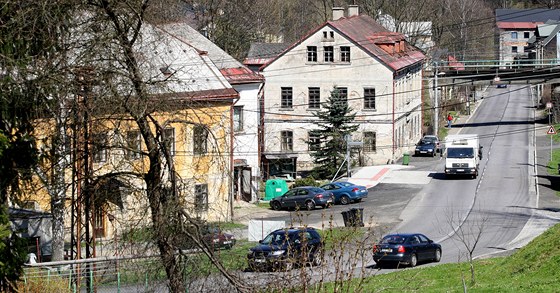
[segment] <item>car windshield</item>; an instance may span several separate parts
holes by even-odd
[[[420,141],[420,145],[431,145],[434,143],[431,141],[425,140],[421,140],[423,141]]]
[[[474,152],[473,148],[448,148],[447,153],[447,157],[450,158],[474,158]]]
[[[436,142],[437,140],[437,138],[436,137],[432,137],[426,136],[428,137],[425,137],[421,140]]]
[[[282,244],[286,242],[286,232],[282,231],[283,232],[278,232],[272,233],[266,236],[261,242],[261,244],[270,245],[278,245]]]
[[[398,235],[392,235],[384,237],[381,241],[381,244],[401,244],[405,242],[406,238],[402,236]]]

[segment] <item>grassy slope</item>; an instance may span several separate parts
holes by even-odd
[[[366,279],[360,288],[356,288],[352,291],[373,292],[463,292],[463,277],[468,291],[475,292],[560,292],[560,224],[558,224],[509,257],[505,257],[481,260],[475,262],[475,283],[471,283],[468,263],[452,264],[444,264],[436,266],[413,269],[405,269],[389,274],[379,275]]]

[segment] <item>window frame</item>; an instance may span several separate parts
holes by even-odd
[[[365,152],[374,153],[372,152],[377,152],[377,144],[376,146],[377,135],[375,131],[365,131],[362,133],[363,141],[363,151]]]
[[[522,36],[526,39],[529,39],[530,37],[530,32],[528,31],[524,31],[523,33],[524,35]]]
[[[282,130],[280,134],[281,146],[281,151],[284,152],[289,152],[293,151],[293,131],[291,130]]]
[[[364,88],[364,109],[371,110],[376,110],[376,95],[375,88],[371,87],[367,87],[369,88]],[[374,91],[372,95],[370,91]]]
[[[340,102],[347,106],[348,104],[348,87],[335,87],[335,91],[338,96],[339,100],[341,98]]]
[[[511,39],[518,39],[518,32],[512,31],[510,35]]]
[[[136,130],[126,131],[126,143],[125,158],[133,160],[139,159],[141,154],[142,149],[141,148],[141,136],[140,131]]]
[[[208,190],[208,184],[206,183],[202,183],[198,184],[195,184],[194,189],[194,207],[195,211],[199,212],[203,212],[208,211],[209,207]]]
[[[320,135],[314,133],[314,131],[309,131],[308,134],[308,150],[311,151],[316,151],[320,149],[321,145]]]
[[[105,133],[97,133],[93,135],[92,140],[92,150],[93,158],[92,158],[94,163],[100,163],[105,162],[107,161],[108,153],[107,147],[108,141],[108,135]]]
[[[318,87],[309,87],[308,90],[308,108],[311,109],[320,109],[320,88]]]
[[[198,124],[193,126],[193,153],[196,155],[204,155],[208,153],[208,148],[207,141],[209,133],[208,129],[203,125],[202,124]]]
[[[176,155],[175,154],[175,128],[170,127],[168,128],[164,128],[162,134],[162,142],[169,150],[169,154],[172,156]]]
[[[325,63],[333,63],[334,61],[334,47],[332,46],[325,46],[323,47],[324,53],[323,51],[324,59],[323,59]]]
[[[318,60],[318,53],[317,46],[307,46],[307,62],[317,62]]]
[[[340,60],[341,62],[350,63],[351,61],[351,51],[350,46],[341,46],[340,49]]]
[[[293,88],[291,87],[281,87],[281,106],[280,104],[281,109],[292,109],[293,107]]]
[[[243,114],[244,110],[244,106],[234,106],[233,109],[233,128],[234,132],[240,132],[244,130],[244,119]]]
[[[518,53],[518,46],[512,46],[511,48],[511,52],[514,53]]]

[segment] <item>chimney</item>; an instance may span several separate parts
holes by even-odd
[[[349,5],[348,8],[348,17],[355,16],[359,15],[359,10],[358,5]]]
[[[333,20],[337,20],[344,17],[344,8],[342,7],[334,7],[332,8],[333,14]]]

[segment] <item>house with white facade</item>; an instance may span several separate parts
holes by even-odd
[[[417,47],[425,52],[429,51],[433,48],[435,44],[432,38],[432,21],[416,22],[397,22],[391,15],[387,14],[379,14],[377,21],[386,28],[391,31],[399,32],[404,34],[408,42]]]
[[[425,57],[418,49],[408,43],[403,34],[389,31],[368,16],[359,14],[358,6],[350,5],[346,17],[343,8],[333,8],[333,20],[324,23],[309,32],[260,69],[266,80],[264,88],[263,171],[266,177],[281,174],[297,175],[314,168],[307,141],[314,140],[310,131],[316,128],[316,119],[313,113],[319,110],[334,89],[344,96],[356,115],[355,122],[360,127],[352,136],[352,141],[360,141],[364,144],[353,157],[353,164],[365,165],[384,164],[394,161],[410,150],[421,137],[422,115],[422,67]]]
[[[234,168],[233,179],[233,193],[235,199],[253,202],[258,198],[259,185],[261,181],[260,162],[260,155],[258,141],[258,135],[260,120],[259,104],[261,91],[264,81],[264,77],[245,66],[186,23],[173,23],[163,26],[164,30],[200,51],[206,53],[212,62],[231,85],[239,94],[239,98],[233,107],[233,164]]]
[[[528,58],[531,51],[525,51],[530,41],[537,34],[538,26],[550,21],[560,21],[560,9],[496,9],[497,42],[499,45],[497,54],[497,58],[500,60],[502,65],[510,65],[516,63],[516,61]]]

